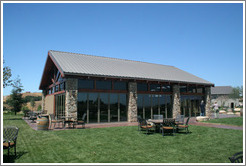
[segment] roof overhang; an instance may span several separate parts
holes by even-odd
[[[58,69],[61,74],[61,77],[64,77],[65,76],[63,70],[61,68],[52,56],[52,53],[48,52],[48,56],[47,56],[45,65],[42,76],[41,81],[39,86],[39,90],[41,90],[46,89],[44,88],[48,86],[47,83],[49,78],[47,76],[49,75],[50,69],[51,69],[53,65],[54,66]]]

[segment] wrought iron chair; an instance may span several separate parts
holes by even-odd
[[[153,127],[154,126],[149,125],[147,121],[148,120],[142,119],[141,118],[139,124],[140,122],[140,131],[145,130],[146,132],[146,136],[148,134]]]
[[[178,130],[183,129],[187,130],[186,131],[186,133],[189,133],[188,127],[190,126],[188,125],[190,117],[188,117],[185,124],[183,125],[178,125],[177,128]]]
[[[15,157],[16,155],[16,146],[18,133],[19,129],[17,127],[13,126],[7,126],[9,127],[4,127],[3,134],[3,141],[4,141],[3,145],[3,149],[8,149],[8,158],[9,156],[9,152],[10,148],[14,147],[15,153]]]
[[[172,134],[175,135],[176,129],[175,119],[163,119],[163,123],[161,125],[160,130],[162,130],[162,135],[163,137],[166,130],[168,131],[172,131]]]
[[[31,123],[35,123],[35,121],[33,121],[37,119],[37,113],[36,113],[32,111],[30,111],[29,114],[29,119],[32,120]]]
[[[138,131],[140,131],[141,130],[140,123],[143,119],[142,118],[140,115],[138,117],[137,115],[138,127]]]
[[[59,124],[62,123],[62,125],[64,121],[62,119],[58,119],[53,115],[55,114],[50,114],[49,119],[49,125],[50,123],[49,127],[51,130],[52,124],[53,123],[54,123],[54,127],[52,128],[55,128],[57,123]]]
[[[177,125],[183,125],[184,123],[184,115],[177,115],[176,122]]]
[[[83,128],[85,128],[85,118],[87,114],[85,113],[84,113],[81,120],[77,119],[78,120],[73,123],[73,129],[75,125],[82,125]]]
[[[235,153],[232,157],[229,157],[229,159],[231,162],[232,163],[243,163],[243,152],[237,152],[239,153]]]

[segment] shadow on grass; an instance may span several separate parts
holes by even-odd
[[[19,159],[21,157],[28,152],[17,152],[16,156],[14,155],[15,154],[10,152],[10,153],[9,157],[8,154],[4,154],[3,157],[3,163],[15,163],[15,160]]]
[[[3,120],[22,120],[22,118],[6,118]]]

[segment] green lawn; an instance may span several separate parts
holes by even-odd
[[[215,123],[229,125],[239,126],[243,126],[243,117],[234,117],[230,118],[226,118],[216,119],[212,119],[208,121],[203,121],[206,123]]]
[[[137,126],[85,129],[75,129],[59,131],[36,131],[32,129],[22,120],[20,115],[16,116],[10,115],[4,115],[4,126],[9,125],[14,125],[20,127],[17,143],[17,158],[13,158],[7,159],[7,150],[4,150],[4,162],[29,163],[224,163],[229,162],[228,157],[239,151],[243,151],[243,131],[195,126],[190,126],[191,134],[176,134],[176,136],[168,136],[162,137],[161,133],[147,135],[137,132]],[[12,148],[10,152],[14,152]]]

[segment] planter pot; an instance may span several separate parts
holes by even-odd
[[[197,122],[208,121],[209,119],[209,117],[205,116],[200,116],[196,117],[196,119]]]
[[[47,115],[42,115],[38,117],[37,120],[37,130],[48,130],[49,126],[49,116]]]
[[[221,114],[225,114],[228,113],[224,110],[220,110],[219,113]]]

